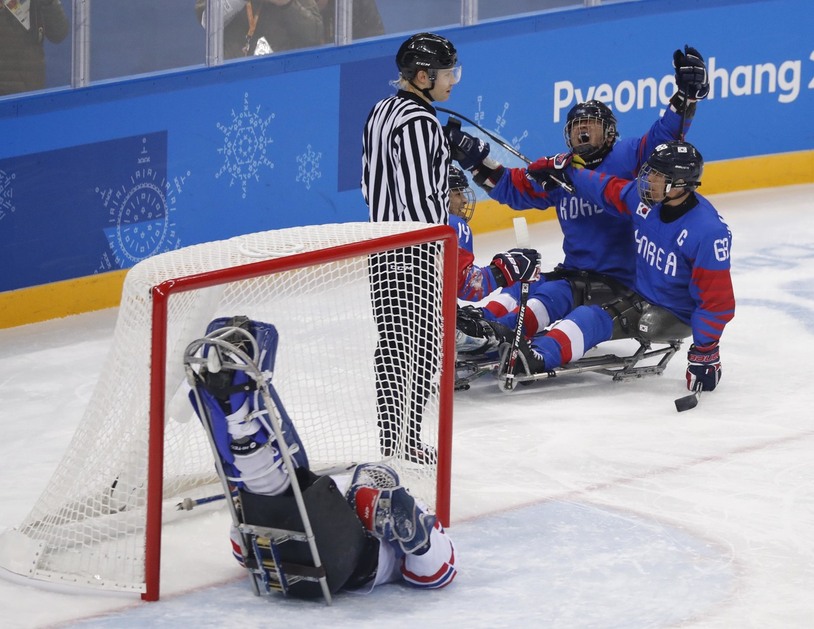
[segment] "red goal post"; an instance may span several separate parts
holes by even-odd
[[[457,237],[450,227],[411,223],[350,223],[275,230],[180,249],[141,262],[128,273],[111,350],[85,416],[51,482],[23,524],[0,536],[0,567],[34,579],[114,590],[139,592],[144,600],[159,599],[162,525],[168,518],[195,517],[194,512],[179,515],[171,508],[186,496],[196,499],[219,492],[211,451],[186,399],[181,353],[188,342],[203,335],[207,323],[218,316],[244,315],[276,325],[281,335],[273,382],[299,431],[314,470],[383,459],[400,473],[403,484],[436,512],[442,524],[449,524],[456,293]],[[432,354],[434,381],[424,412],[421,439],[439,451],[435,466],[382,456],[377,429],[373,353],[378,335],[372,309],[375,267],[369,256],[390,251],[406,260],[417,251],[432,264],[423,268],[426,293],[410,324],[436,330],[437,351]]]

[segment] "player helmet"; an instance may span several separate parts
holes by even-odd
[[[450,165],[448,179],[450,189],[461,189],[469,187],[469,183],[463,171],[459,168],[453,165]]]
[[[571,151],[583,158],[589,167],[596,165],[607,155],[618,137],[617,126],[617,120],[608,106],[596,99],[574,105],[569,111],[563,133],[565,138],[566,144]],[[591,127],[595,127],[593,134]]]
[[[688,192],[695,190],[701,183],[700,179],[703,171],[703,158],[696,148],[687,142],[677,141],[671,141],[657,146],[641,169],[637,179],[637,188],[642,202],[649,207],[662,201],[672,189],[682,189]]]
[[[476,201],[475,194],[473,190],[470,186],[464,171],[453,165],[450,165],[448,179],[450,191],[450,212],[460,217],[467,222],[470,221],[474,213]]]
[[[432,79],[436,78],[434,70],[454,68],[457,62],[457,53],[455,48],[449,40],[436,34],[424,32],[413,35],[401,44],[396,56],[396,64],[402,77],[407,80],[412,80],[419,70],[426,70]]]

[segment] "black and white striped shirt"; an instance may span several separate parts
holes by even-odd
[[[362,192],[369,209],[369,218],[371,222],[409,220],[446,225],[449,220],[449,201],[448,170],[451,163],[450,151],[440,123],[435,114],[435,109],[418,96],[401,89],[396,95],[377,102],[368,116],[363,135],[363,159]]]

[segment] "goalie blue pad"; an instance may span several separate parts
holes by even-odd
[[[281,453],[268,417],[269,412],[259,384],[264,384],[279,419],[282,433],[296,468],[308,469],[308,461],[304,448],[295,428],[271,382],[279,334],[273,325],[249,320],[245,317],[217,318],[207,326],[207,335],[227,344],[206,344],[203,350],[208,366],[201,369],[195,387],[206,414],[198,406],[195,391],[190,393],[190,399],[201,421],[208,421],[213,439],[228,480],[237,487],[260,494],[275,495],[283,492],[291,483],[284,468]]]

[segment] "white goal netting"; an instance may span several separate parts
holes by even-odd
[[[425,503],[448,513],[449,427],[451,404],[444,401],[442,378],[444,304],[454,303],[454,287],[444,283],[444,266],[450,267],[450,240],[436,228],[418,223],[348,223],[269,231],[193,246],[156,256],[134,266],[127,275],[110,353],[83,418],[53,477],[27,517],[16,529],[0,534],[0,568],[35,579],[145,593],[150,587],[144,559],[151,551],[147,530],[148,470],[163,455],[163,518],[176,517],[175,504],[186,498],[204,498],[222,492],[206,437],[187,400],[182,357],[187,343],[204,335],[207,324],[217,317],[241,315],[276,325],[280,338],[273,382],[299,433],[314,471],[362,462],[386,460],[400,473],[403,483]],[[161,369],[165,379],[164,438],[158,445],[150,430],[152,369]],[[154,286],[166,288],[165,364],[154,365],[153,316]],[[296,264],[287,270],[258,272],[258,266],[270,263],[286,265],[296,257]],[[387,254],[356,251],[384,241]],[[438,460],[410,455],[419,445],[424,453],[438,451]],[[409,238],[394,248],[388,244],[395,234]],[[434,240],[427,240],[427,230],[434,230]],[[383,333],[388,339],[384,352],[381,346]],[[181,291],[174,288],[193,278]]]

